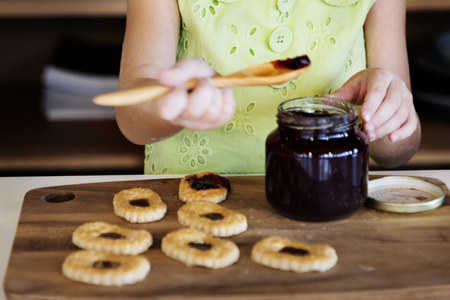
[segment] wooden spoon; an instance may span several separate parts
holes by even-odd
[[[229,75],[212,77],[213,84],[217,87],[256,86],[281,84],[296,78],[306,71],[310,64],[310,59],[305,55],[290,59],[273,61],[249,67],[235,73]],[[153,85],[139,88],[109,93],[96,96],[93,100],[94,103],[104,106],[121,106],[137,104],[155,99],[171,91],[171,87],[160,85]],[[193,89],[197,84],[197,78],[184,83],[187,89]]]

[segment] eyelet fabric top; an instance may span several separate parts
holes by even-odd
[[[365,45],[363,27],[367,15],[375,0],[181,0],[177,0],[181,17],[181,30],[179,38],[178,60],[186,58],[201,58],[220,74],[226,75],[256,64],[282,59],[291,58],[307,54],[311,61],[311,65],[307,72],[295,79],[281,85],[256,87],[239,87],[233,89],[236,102],[236,111],[234,117],[221,128],[215,130],[201,131],[184,130],[168,139],[146,147],[145,166],[145,174],[185,174],[208,171],[223,173],[265,173],[265,140],[269,133],[276,128],[276,113],[278,105],[283,101],[300,97],[321,96],[335,91],[357,72],[366,68]]]

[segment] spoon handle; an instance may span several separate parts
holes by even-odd
[[[152,85],[138,88],[108,93],[99,95],[94,98],[93,101],[95,104],[103,106],[121,106],[132,105],[156,99],[170,92],[173,88],[162,85]],[[186,88],[191,89],[197,84],[197,80],[190,80],[185,83]]]
[[[306,55],[292,59],[280,60],[262,64],[251,66],[235,73],[224,76],[219,75],[211,78],[214,86],[219,87],[251,86],[280,84],[298,77],[308,69],[310,63],[309,59]],[[172,88],[160,85],[153,85],[139,88],[108,93],[99,95],[92,100],[95,104],[106,106],[119,106],[132,105],[152,100],[157,98],[170,92]],[[197,85],[198,79],[193,79],[185,83],[186,89],[192,89]]]
[[[98,105],[105,106],[121,106],[132,105],[154,100],[170,92],[173,88],[162,85],[154,84],[156,85],[147,86],[126,90],[107,93],[94,97],[93,102]],[[265,79],[249,77],[245,76],[240,72],[227,76],[216,76],[211,78],[213,85],[217,87],[251,86],[267,84]],[[187,89],[193,89],[197,84],[197,79],[193,79],[186,82],[184,85]]]

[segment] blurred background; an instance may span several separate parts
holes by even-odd
[[[0,176],[143,174],[144,148],[131,143],[122,136],[115,122],[113,109],[94,106],[91,102],[92,97],[98,94],[115,90],[119,68],[121,47],[125,26],[126,0],[0,0]],[[450,0],[407,0],[408,7],[406,28],[414,99],[422,122],[423,132],[422,144],[417,155],[401,169],[450,169]],[[371,163],[370,170],[380,170],[377,166]]]

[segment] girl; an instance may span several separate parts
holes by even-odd
[[[119,86],[120,90],[158,83],[173,87],[173,91],[157,100],[116,109],[117,122],[125,136],[134,143],[146,145],[145,173],[158,174],[183,174],[204,171],[213,171],[223,173],[264,173],[265,139],[276,126],[275,117],[279,103],[297,97],[326,95],[350,101],[361,106],[360,114],[370,146],[370,157],[383,167],[392,168],[402,165],[414,155],[420,143],[420,125],[412,100],[404,29],[406,5],[404,0],[271,0],[129,0],[126,31],[123,50]],[[230,89],[213,87],[209,78],[217,73],[225,75],[255,64],[298,56],[307,54],[312,63],[308,71],[298,78],[282,85],[258,87],[246,87]],[[199,85],[190,92],[185,89],[182,83],[193,78],[199,79]]]

